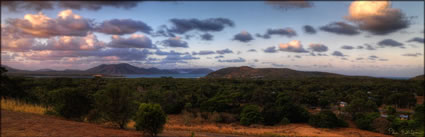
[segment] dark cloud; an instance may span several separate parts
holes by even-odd
[[[352,46],[347,45],[343,45],[341,48],[341,49],[350,50],[354,49],[354,47]],[[363,47],[362,46],[362,48],[363,48]]]
[[[356,27],[349,24],[347,24],[343,22],[334,22],[325,26],[320,27],[320,30],[332,33],[346,35],[356,35],[360,33]]]
[[[327,54],[323,53],[318,53],[310,52],[310,55],[313,56],[329,56]]]
[[[367,44],[363,44],[366,46],[366,50],[375,50],[377,49],[372,46],[373,45]]]
[[[246,52],[257,52],[257,50],[255,49],[250,49]]]
[[[215,54],[215,52],[210,50],[202,50],[198,52],[192,52],[192,55],[208,55]]]
[[[245,31],[243,31],[235,35],[234,36],[233,40],[237,40],[241,42],[248,42],[252,40],[253,40],[253,38],[251,34]]]
[[[95,10],[99,10],[103,8],[104,7],[110,7],[128,9],[135,7],[136,7],[139,2],[137,1],[2,1],[1,4],[2,8],[7,8],[8,11],[13,12],[20,12],[24,10],[39,11],[45,10],[49,10],[60,7],[61,8],[80,10],[82,9]]]
[[[219,62],[223,62],[234,63],[242,62],[246,62],[247,61],[243,58],[239,57],[238,59],[234,59],[222,60],[221,59],[217,61]]]
[[[173,27],[167,31],[174,33],[181,34],[183,34],[192,30],[196,30],[204,32],[216,32],[221,31],[226,27],[232,27],[234,26],[234,22],[232,20],[224,18],[211,18],[202,20],[196,19],[171,19],[170,21],[173,25]]]
[[[80,16],[73,13],[72,10],[64,10],[59,13],[57,18],[53,19],[48,17],[42,13],[34,14],[27,14],[24,19],[9,19],[6,21],[7,27],[11,27],[24,34],[30,35],[36,37],[40,37],[45,38],[55,36],[86,36],[88,32],[93,29],[93,25],[92,20],[83,18]]]
[[[112,40],[107,45],[108,47],[119,48],[156,48],[152,43],[152,42],[148,37],[141,35],[133,34],[131,37],[127,38],[122,38],[119,36],[115,36],[117,35],[112,36]]]
[[[218,55],[220,56],[216,56],[214,57],[215,59],[224,58],[224,56],[222,55]]]
[[[212,35],[208,33],[204,33],[206,34],[202,34],[201,37],[202,40],[210,41],[213,40],[213,35]]]
[[[143,22],[141,21],[137,21],[130,19],[115,19],[111,20],[104,21],[98,26],[97,26],[95,30],[102,33],[109,34],[118,35],[131,34],[137,32],[137,31],[147,33],[145,34],[150,34],[150,33],[152,30],[152,28]]]
[[[395,9],[391,8],[391,3],[388,1],[383,1],[379,3],[365,2],[362,3],[357,1],[350,4],[350,15],[345,18],[349,20],[358,25],[360,29],[365,30],[377,35],[383,35],[391,33],[408,27],[410,24],[409,20],[405,16],[399,9]],[[370,10],[357,10],[366,4],[374,4],[377,8],[371,10],[378,10],[373,12],[372,14]]]
[[[310,44],[309,46],[309,50],[310,49],[315,52],[324,52],[328,51],[328,47],[326,45],[320,44]]]
[[[379,58],[379,57],[376,56],[376,55],[372,55],[367,58],[370,60],[375,60]]]
[[[166,40],[164,40],[160,43],[163,45],[167,47],[175,47],[188,48],[188,43],[182,40],[181,39],[180,37],[176,37],[174,38],[170,38]]]
[[[337,56],[342,57],[347,56],[342,53],[343,52],[338,51],[334,51],[332,54],[333,56]]]
[[[285,28],[281,29],[268,29],[265,34],[261,35],[262,34],[256,34],[257,37],[260,37],[265,39],[269,39],[271,36],[272,35],[278,35],[283,36],[292,37],[297,35],[295,31],[291,28]]]
[[[174,51],[174,50],[169,51],[169,52],[158,50],[156,50],[155,54],[158,55],[162,56],[167,55],[189,55],[189,53],[187,52],[183,53]]]
[[[311,2],[307,1],[275,1],[269,0],[265,2],[267,3],[266,4],[272,5],[273,7],[284,10],[286,11],[287,10],[292,9],[309,8],[313,6],[313,4]]]
[[[309,25],[305,25],[304,27],[303,25],[303,29],[305,33],[312,34],[316,34],[316,30],[314,29],[315,28]]]
[[[379,59],[379,61],[388,61],[388,59]]]
[[[403,44],[392,39],[385,39],[383,40],[379,42],[378,41],[378,45],[385,47],[403,47],[404,44]]]
[[[413,38],[407,41],[408,42],[416,42],[424,44],[424,38],[416,37],[414,38]]]
[[[270,46],[272,47],[269,47],[263,50],[265,53],[276,53],[278,51],[275,46]]]
[[[364,47],[360,45],[355,48],[359,49],[363,49]]]
[[[402,54],[402,56],[415,57],[420,56],[423,54],[421,53],[405,53],[407,54]]]
[[[219,54],[228,54],[233,53],[233,51],[227,48],[226,49],[220,50],[216,50],[216,53]]]

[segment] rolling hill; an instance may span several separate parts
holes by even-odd
[[[343,77],[344,75],[337,74],[324,72],[315,72],[299,71],[286,68],[252,68],[247,66],[243,66],[241,67],[234,67],[224,68],[208,74],[205,78],[216,78],[249,79],[295,79],[299,78],[320,77]]]
[[[411,80],[425,80],[425,79],[424,75],[420,75],[416,76],[412,78],[409,79]]]

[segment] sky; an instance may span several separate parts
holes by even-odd
[[[156,1],[139,2],[135,1],[120,2],[48,1],[27,1],[7,2],[1,1],[1,64],[20,69],[33,70],[48,68],[57,70],[70,69],[87,69],[102,64],[128,63],[140,67],[147,68],[154,67],[162,69],[185,68],[210,68],[215,70],[227,67],[248,66],[256,68],[287,68],[305,71],[320,71],[351,75],[386,77],[409,77],[424,74],[424,2],[418,1],[411,2],[393,1],[343,1],[339,2],[311,1],[287,1],[283,2],[269,1],[237,1],[229,2],[211,1],[207,2],[173,1],[162,2]]]

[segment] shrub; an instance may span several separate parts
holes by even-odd
[[[261,123],[263,121],[263,117],[261,116],[260,109],[258,106],[254,105],[248,105],[243,108],[240,118],[241,116],[240,123],[243,125],[248,125]]]
[[[141,103],[139,107],[135,117],[134,119],[136,123],[135,125],[136,129],[136,130],[143,131],[143,132],[148,134],[151,136],[155,136],[159,133],[162,132],[164,125],[166,122],[166,115],[159,104],[151,104]]]
[[[277,124],[284,118],[284,114],[281,107],[278,107],[270,105],[269,106],[265,106],[262,112],[262,116],[264,117],[264,124],[267,125],[273,125]],[[287,118],[286,120],[288,120]]]
[[[373,112],[371,113],[361,113],[357,114],[354,118],[355,119],[354,122],[358,128],[366,130],[372,130],[372,131],[374,130],[372,126],[373,121],[377,118],[379,117],[379,113]]]
[[[81,120],[92,108],[92,103],[93,101],[82,91],[76,88],[62,88],[49,92],[49,96],[53,96],[53,102],[55,102],[53,106],[53,110],[58,114],[63,117],[77,120]]]
[[[322,111],[315,115],[312,115],[309,120],[309,124],[315,127],[326,128],[347,127],[346,126],[348,125],[344,121],[338,118],[332,111],[327,110],[323,111]]]
[[[124,128],[134,114],[137,108],[137,104],[135,103],[134,92],[131,91],[127,86],[123,86],[118,84],[108,84],[106,88],[106,89],[98,91],[95,95],[96,105],[97,109],[101,115],[104,120],[110,121],[116,124],[121,128]]]

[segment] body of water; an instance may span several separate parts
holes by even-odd
[[[181,78],[198,78],[206,76],[208,74],[124,74],[126,75],[122,75],[126,78],[159,78],[164,77]]]

